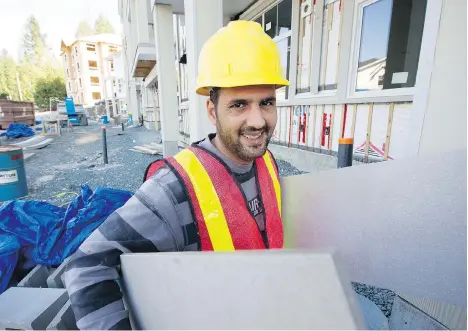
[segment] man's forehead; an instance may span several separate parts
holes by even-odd
[[[255,85],[251,86],[246,86],[227,88],[222,88],[221,91],[220,96],[224,99],[242,98],[243,99],[258,99],[274,97],[276,96],[276,89],[274,85]]]

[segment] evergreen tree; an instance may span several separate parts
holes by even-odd
[[[94,27],[94,32],[95,34],[112,33],[115,31],[113,27],[107,18],[101,13],[97,19],[96,19]]]
[[[24,54],[26,59],[30,62],[37,64],[43,62],[46,54],[46,41],[45,43],[46,36],[41,33],[39,23],[34,16],[30,16],[27,21],[24,34],[23,41]]]
[[[81,20],[83,21],[80,21],[76,32],[75,35],[76,38],[93,35],[94,33],[92,28],[89,23],[85,20]]]

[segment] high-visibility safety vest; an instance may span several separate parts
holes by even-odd
[[[235,179],[233,174],[227,166],[219,157],[199,146],[194,145],[181,151],[173,157],[169,157],[154,163],[149,166],[145,175],[145,179],[149,178],[156,170],[165,165],[172,169],[184,185],[192,205],[193,216],[197,222],[201,246],[201,250],[222,251],[244,250],[272,248],[283,248],[283,232],[281,216],[281,190],[279,180],[278,170],[272,156],[269,151],[254,161],[258,193],[263,202],[266,234],[266,238],[263,238],[256,221],[249,208],[247,200],[239,184]]]

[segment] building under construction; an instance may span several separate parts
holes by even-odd
[[[203,138],[214,129],[207,119],[203,98],[195,94],[198,55],[202,45],[219,28],[236,19],[257,21],[277,44],[281,54],[284,74],[292,85],[278,91],[278,122],[274,136],[275,152],[289,157],[292,153],[308,160],[309,170],[320,169],[327,155],[336,155],[339,137],[354,138],[355,159],[369,162],[397,159],[465,146],[466,80],[459,72],[465,72],[465,32],[453,22],[465,22],[465,2],[460,0],[451,1],[403,0],[256,0],[146,1],[119,0],[119,10],[124,30],[124,52],[129,112],[133,112],[133,118],[142,120],[148,128],[162,130],[166,145],[188,144]],[[454,84],[444,84],[452,78]]]

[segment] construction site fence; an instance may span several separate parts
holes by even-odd
[[[328,155],[337,156],[339,143],[339,138],[354,138],[353,153],[353,158],[357,161],[368,163],[397,159],[405,156],[406,143],[409,127],[412,102],[394,102],[392,103],[360,103],[278,106],[277,111],[278,115],[276,127],[272,136],[271,143],[287,147]],[[190,137],[189,106],[179,108],[179,127],[180,141],[184,144],[190,144]]]

